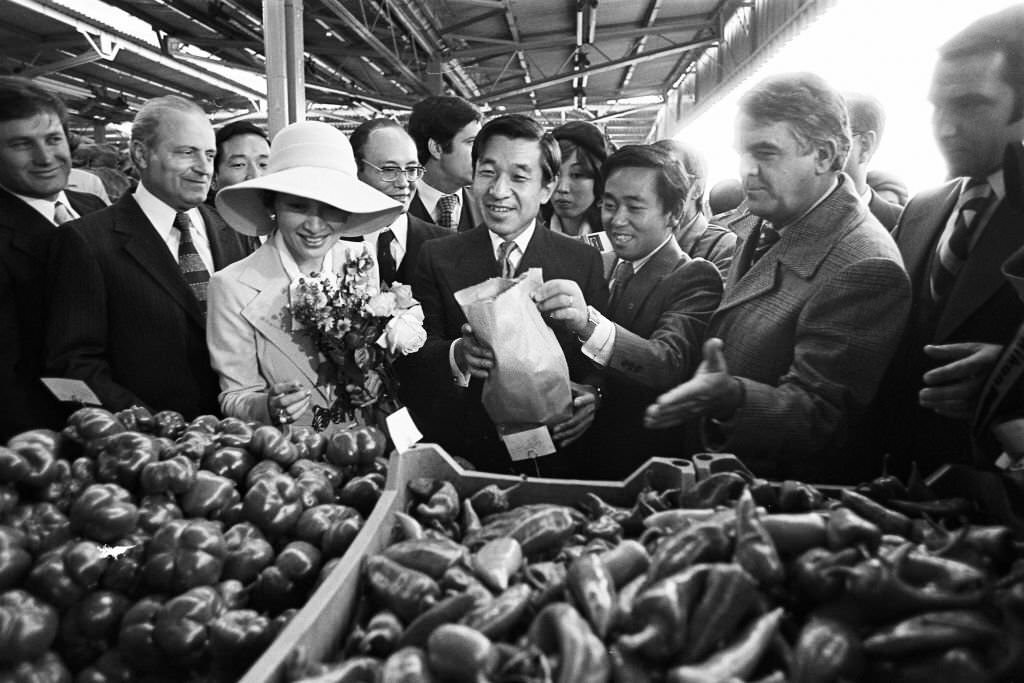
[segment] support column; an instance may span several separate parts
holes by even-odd
[[[290,123],[305,119],[305,93],[303,49],[304,43],[302,16],[303,9],[301,0],[263,0],[263,16],[268,104],[268,132],[271,138],[282,128]]]

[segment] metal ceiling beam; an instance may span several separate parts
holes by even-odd
[[[473,25],[494,17],[504,14],[504,8],[496,8],[465,19],[456,23],[442,27],[440,31],[442,35],[450,35],[467,26]]]
[[[41,75],[58,72],[102,59],[103,57],[95,51],[91,51],[82,54],[53,62],[32,67],[23,71],[18,75],[28,78],[33,78]]]
[[[648,38],[650,29],[654,24],[661,6],[661,0],[651,0],[649,4],[643,24],[645,32],[643,35],[636,39],[633,45],[626,54],[637,54],[642,53],[646,45]],[[631,80],[635,71],[635,65],[628,67],[628,68],[621,81],[620,88],[626,88]]]
[[[378,52],[381,57],[412,87],[426,94],[426,90],[421,76],[416,74],[404,63],[402,59],[381,42],[363,22],[351,12],[338,0],[322,0],[325,6],[339,18],[347,24],[347,28],[356,34],[361,40],[369,45]]]
[[[553,33],[537,34],[529,40],[518,42],[510,40],[460,34],[454,34],[450,37],[472,42],[482,42],[495,44],[487,47],[467,48],[453,51],[453,55],[461,59],[485,58],[506,55],[510,49],[530,51],[561,48],[566,48],[567,44],[564,32]],[[704,19],[686,18],[645,27],[638,27],[633,23],[611,25],[596,31],[594,43],[598,44],[612,40],[636,38],[646,36],[696,30],[707,27],[713,27],[714,23]]]
[[[612,61],[590,67],[583,71],[568,72],[560,75],[534,82],[529,85],[483,95],[478,99],[476,103],[487,103],[501,100],[531,91],[548,87],[572,80],[584,74],[593,75],[670,56],[686,50],[690,50],[706,46],[719,41],[717,37],[656,50],[631,57]]]

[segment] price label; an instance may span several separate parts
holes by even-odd
[[[507,432],[500,430],[500,436],[510,454],[512,461],[519,461],[546,456],[557,452],[547,427],[542,425],[538,427],[514,432]]]
[[[389,415],[385,419],[389,434],[397,452],[401,453],[409,449],[422,438],[422,434],[415,424],[407,408],[403,408]]]
[[[101,401],[84,381],[64,378],[51,378],[45,377],[40,379],[50,392],[60,401],[84,405],[101,406]]]

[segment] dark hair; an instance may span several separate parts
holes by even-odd
[[[1014,122],[1024,116],[1024,4],[1018,4],[978,19],[969,25],[941,46],[938,51],[940,59],[947,60],[965,56],[988,53],[999,53],[1005,57],[1002,80],[1013,89],[1015,101],[1009,122]]]
[[[841,171],[852,144],[847,110],[842,96],[822,78],[815,74],[803,72],[771,76],[760,82],[740,98],[739,107],[742,113],[761,123],[787,123],[799,141],[806,147],[832,146],[836,149],[831,170]]]
[[[680,166],[685,183],[687,195],[695,185],[699,190],[697,201],[697,210],[705,214],[705,201],[704,197],[707,175],[707,167],[704,158],[692,147],[681,141],[673,139],[663,139],[655,142],[653,146],[667,152]]]
[[[745,197],[741,182],[735,178],[726,178],[720,180],[711,187],[708,193],[708,203],[709,213],[713,216],[735,209],[741,204]]]
[[[851,132],[857,132],[876,131],[876,136],[880,141],[885,125],[885,113],[880,101],[872,95],[856,92],[848,92],[843,95],[847,106]]]
[[[484,115],[472,104],[463,98],[454,96],[430,96],[416,103],[412,109],[407,128],[416,145],[420,164],[426,164],[431,157],[428,143],[431,138],[439,143],[446,154],[452,151],[452,142],[454,135],[472,121],[482,121]]]
[[[29,118],[41,113],[49,112],[56,115],[67,137],[67,110],[65,105],[59,97],[26,78],[11,76],[0,76],[0,121],[9,121]]]
[[[571,121],[554,128],[551,132],[559,146],[563,162],[569,158],[573,152],[577,152],[577,162],[594,181],[595,203],[599,203],[603,192],[603,179],[600,168],[615,148],[598,126],[586,121]]]
[[[405,131],[402,125],[392,119],[386,118],[375,118],[363,122],[353,131],[349,137],[350,142],[356,162],[361,165],[364,159],[364,149],[369,138],[372,132],[380,129],[393,128]]]
[[[472,161],[474,169],[482,152],[492,137],[500,136],[512,139],[524,139],[538,142],[540,149],[540,164],[542,172],[542,182],[545,186],[553,180],[561,163],[561,155],[558,143],[550,133],[544,130],[542,126],[530,117],[518,114],[511,114],[499,117],[487,122],[481,129],[474,142],[472,149]]]
[[[247,135],[255,135],[262,138],[269,144],[269,139],[267,135],[261,128],[249,121],[236,121],[225,125],[216,132],[216,150],[214,162],[214,169],[218,168],[223,159],[223,148],[226,142],[236,137]]]
[[[628,145],[621,148],[610,156],[601,169],[606,180],[616,171],[632,168],[647,168],[657,171],[655,190],[663,209],[678,216],[682,215],[683,208],[689,185],[676,158],[661,147],[653,145]]]

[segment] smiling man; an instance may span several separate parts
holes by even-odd
[[[241,258],[251,251],[250,243],[203,204],[211,182],[215,152],[215,134],[204,112],[194,102],[168,95],[145,102],[133,122],[129,152],[141,178],[135,192],[61,230],[54,251],[53,267],[52,314],[48,332],[48,367],[53,374],[86,381],[107,408],[117,410],[139,404],[154,410],[173,409],[190,419],[200,414],[218,414],[218,380],[210,365],[205,336],[206,289],[211,273]]]
[[[602,167],[605,183],[601,205],[602,224],[615,253],[606,317],[587,302],[577,282],[570,280],[550,280],[537,290],[538,307],[579,340],[584,354],[610,371],[603,386],[605,399],[596,418],[592,436],[593,451],[586,458],[585,470],[589,478],[622,479],[650,457],[681,455],[682,430],[645,430],[643,426],[644,409],[658,394],[691,377],[700,361],[704,329],[722,296],[721,276],[714,264],[701,258],[691,259],[678,245],[674,232],[687,203],[689,184],[677,162],[666,150],[651,146],[627,146],[612,154]]]
[[[773,76],[750,90],[741,100],[737,131],[740,171],[750,216],[736,224],[741,237],[728,275],[723,300],[708,325],[703,361],[693,378],[659,397],[648,410],[648,426],[659,428],[699,418],[706,448],[737,453],[757,475],[773,478],[853,482],[874,476],[876,467],[852,447],[860,418],[873,397],[905,324],[910,301],[909,282],[892,238],[870,213],[841,169],[850,146],[850,130],[842,97],[813,73]]]
[[[0,77],[0,407],[0,444],[18,432],[39,427],[60,428],[67,414],[41,383],[46,312],[45,295],[47,287],[46,268],[52,244],[61,223],[102,208],[104,203],[93,195],[65,190],[72,161],[65,129],[67,112],[60,99],[29,80],[13,77]]]
[[[473,146],[474,179],[472,192],[483,213],[482,227],[425,243],[413,280],[413,294],[423,305],[428,339],[423,349],[413,357],[424,390],[433,398],[431,409],[417,416],[419,425],[436,431],[426,436],[439,442],[451,452],[464,457],[482,469],[508,472],[516,469],[481,403],[482,381],[494,365],[494,353],[475,337],[453,293],[495,276],[515,277],[530,268],[541,268],[544,279],[574,279],[588,300],[601,310],[608,296],[603,281],[600,253],[585,244],[538,226],[539,206],[550,198],[560,160],[557,141],[536,122],[522,115],[508,115],[489,121],[481,130]],[[552,437],[560,449],[558,454],[537,460],[540,473],[549,476],[569,476],[574,449],[583,449],[582,438],[592,422],[596,405],[595,370],[581,352],[578,340],[569,332],[557,328],[556,334],[569,366],[571,380],[580,383],[574,387],[574,414],[569,420],[552,428]],[[532,464],[523,472],[536,473]]]

